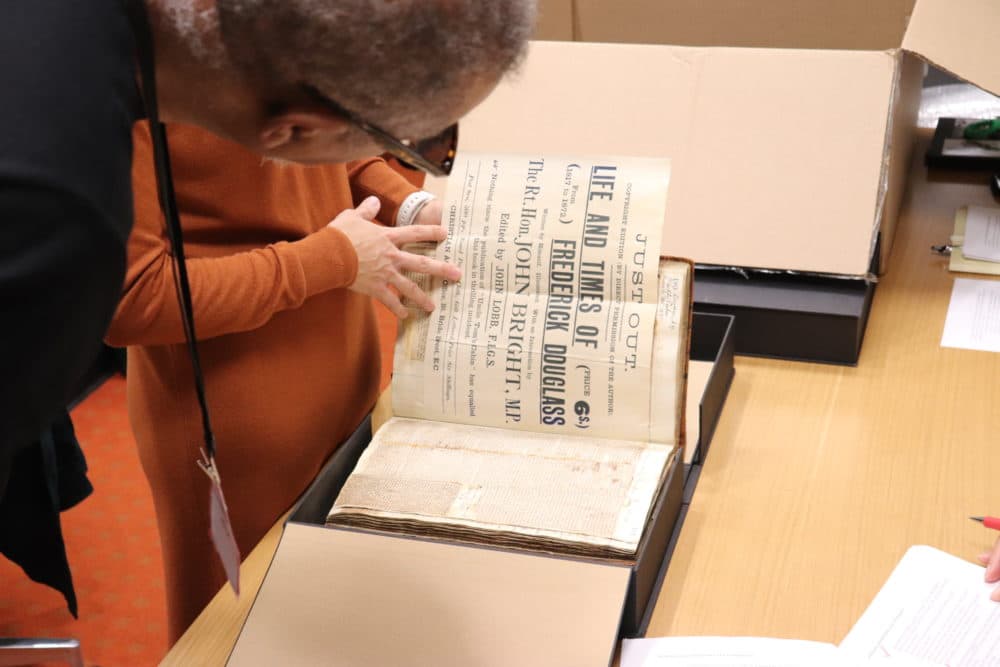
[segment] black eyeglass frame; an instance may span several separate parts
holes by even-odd
[[[421,169],[429,174],[436,176],[447,176],[451,172],[457,150],[458,136],[458,123],[453,124],[438,134],[420,141],[414,142],[400,139],[376,125],[367,121],[359,115],[346,108],[311,85],[302,83],[301,88],[311,98],[334,113],[350,121],[371,137],[389,153],[408,166]],[[446,154],[441,160],[433,161],[421,153],[421,146],[436,147],[443,144],[447,145]]]

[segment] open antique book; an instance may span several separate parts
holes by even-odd
[[[461,283],[424,282],[438,307],[430,316],[414,311],[402,324],[397,342],[392,392],[394,416],[375,435],[329,512],[328,524],[584,556],[627,559],[634,556],[663,481],[682,452],[691,295],[691,263],[660,259],[660,245],[669,176],[667,160],[462,154],[453,171],[444,208],[449,240],[425,251],[463,268]]]

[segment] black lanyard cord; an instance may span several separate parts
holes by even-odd
[[[174,281],[188,350],[192,365],[196,392],[202,420],[205,453],[210,461],[215,458],[215,441],[211,425],[198,349],[191,295],[184,253],[183,238],[172,180],[166,131],[165,126],[159,121],[156,87],[152,33],[143,0],[126,0],[125,4],[133,29],[136,42],[143,96],[152,139],[154,164],[157,182],[159,203],[165,219],[167,233],[172,249],[172,261],[174,272]]]

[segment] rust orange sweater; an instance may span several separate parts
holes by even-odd
[[[326,226],[338,213],[373,193],[382,199],[381,221],[391,224],[403,199],[416,189],[379,159],[319,167],[286,166],[268,162],[238,146],[193,128],[173,126],[169,129],[173,175],[182,221],[196,327],[218,451],[218,461],[237,541],[244,557],[311,481],[326,459],[372,407],[379,391],[379,346],[372,300],[345,289],[355,278],[357,257],[347,236]],[[165,565],[170,640],[175,641],[225,581],[208,539],[208,480],[196,465],[202,441],[199,416],[174,288],[172,263],[157,199],[148,125],[136,125],[133,177],[136,209],[123,296],[107,337],[109,344],[128,347],[128,408],[143,466],[153,493]]]

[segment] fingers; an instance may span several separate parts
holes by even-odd
[[[386,306],[391,312],[401,319],[405,319],[408,315],[408,310],[401,302],[397,295],[390,290],[387,286],[383,285],[373,289],[371,295]]]
[[[398,275],[392,281],[399,293],[427,312],[432,312],[434,309],[434,302],[416,283],[402,275]]]
[[[447,230],[439,225],[412,225],[400,228],[391,228],[387,230],[387,236],[396,246],[402,246],[410,243],[429,242],[439,242],[447,238]]]
[[[991,594],[990,598],[991,600],[996,602],[1000,602],[1000,586],[997,586]]]
[[[366,220],[373,221],[379,212],[381,207],[381,203],[377,196],[369,196],[356,207],[356,213]]]
[[[434,301],[415,283],[402,273],[411,272],[453,282],[461,280],[461,270],[456,266],[433,258],[404,251],[399,248],[411,243],[436,242],[446,239],[447,232],[443,227],[425,225],[388,229],[367,223],[379,210],[378,198],[370,197],[359,204],[357,208],[343,212],[331,224],[345,232],[351,240],[358,255],[358,273],[350,289],[369,295],[382,303],[399,318],[406,318],[409,312],[402,302],[401,296],[418,308],[431,313],[434,309]]]
[[[980,554],[976,557],[978,561],[984,566],[988,564],[992,552],[987,551]]]
[[[986,582],[991,583],[1000,581],[1000,538],[998,538],[986,565],[985,578]]]
[[[401,270],[430,275],[455,282],[461,280],[461,270],[456,266],[425,256],[401,251],[398,262],[398,266]]]

